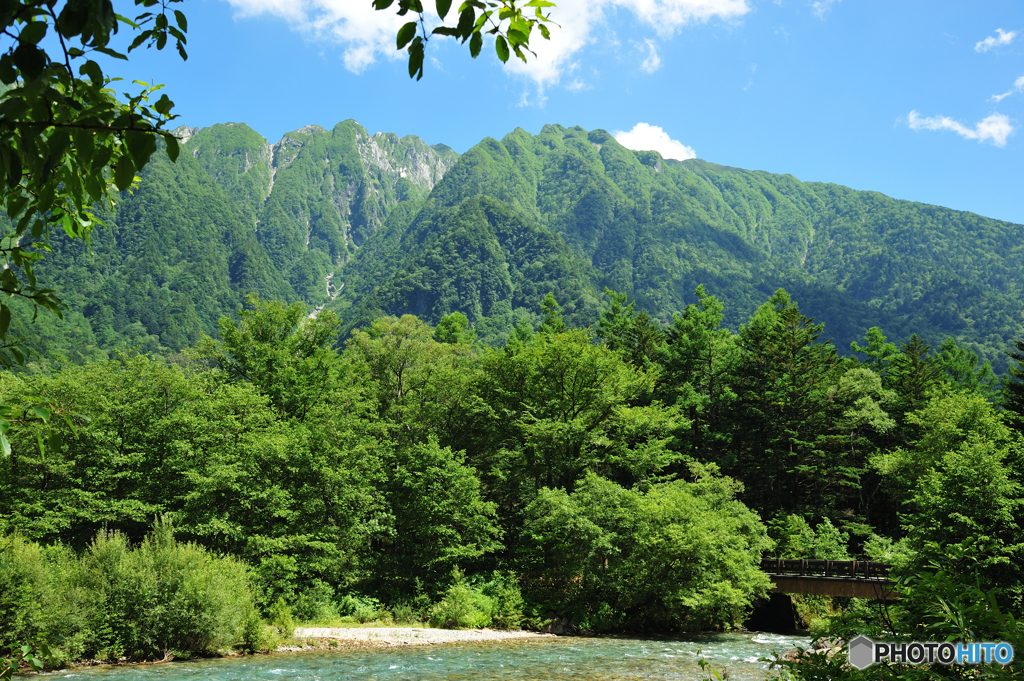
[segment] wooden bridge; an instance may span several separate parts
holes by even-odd
[[[763,559],[760,568],[769,575],[774,585],[774,591],[778,593],[820,595],[890,600],[894,598],[893,583],[889,578],[889,565],[881,563],[864,561],[846,561],[795,559]]]

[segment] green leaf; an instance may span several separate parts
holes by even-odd
[[[33,80],[39,77],[45,69],[47,64],[46,53],[32,45],[22,43],[13,51],[13,57],[15,64],[22,73],[28,79]]]
[[[401,49],[407,45],[413,38],[415,36],[417,23],[413,21],[414,22],[408,22],[400,28],[397,34],[397,49]]]
[[[515,45],[526,44],[528,41],[528,36],[515,29],[510,28],[507,32],[508,37],[511,42]]]
[[[416,76],[416,80],[420,80],[423,75],[424,48],[422,38],[417,36],[409,48],[409,73],[410,77]]]
[[[468,7],[461,12],[457,28],[458,34],[464,41],[469,38],[476,20],[474,8]]]
[[[160,114],[165,116],[169,114],[174,105],[173,101],[168,98],[166,94],[162,94],[159,100],[153,106],[154,110]]]
[[[510,55],[508,45],[504,37],[499,35],[496,40],[495,48],[496,48],[497,55],[502,62],[507,62]]]
[[[0,59],[0,80],[5,84],[9,85],[13,83],[17,80],[17,73],[12,54],[4,54]]]
[[[130,159],[127,155],[123,155],[118,159],[115,171],[115,184],[120,191],[124,191],[128,189],[134,179],[135,173],[135,168]]]
[[[126,133],[125,137],[126,141],[126,145],[134,163],[135,170],[141,170],[148,162],[150,157],[156,150],[156,141],[157,133],[148,131],[131,130]]]
[[[172,162],[176,162],[179,155],[180,149],[178,139],[172,136],[165,137],[167,155]]]
[[[127,61],[127,56],[114,50],[104,47],[96,47],[95,50],[100,53],[106,55],[110,57]]]
[[[84,27],[89,18],[88,6],[84,3],[78,2],[70,2],[66,4],[58,17],[57,24],[58,30],[65,38],[69,38],[79,35]]]
[[[94,83],[100,85],[104,83],[103,73],[101,68],[95,61],[89,60],[79,68],[80,74],[86,76]]]
[[[45,35],[47,31],[47,24],[43,22],[29,22],[22,30],[18,37],[19,41],[24,44],[36,45]]]
[[[51,413],[47,408],[41,406],[35,405],[33,407],[33,411],[37,417],[44,421],[48,421],[50,419]]]
[[[144,33],[140,33],[133,41],[129,46],[127,51],[131,52],[133,51],[145,42],[148,36]]]
[[[11,313],[8,306],[0,304],[0,339],[6,338],[11,319]]]
[[[552,7],[556,7],[555,3],[551,2],[547,0],[532,0],[524,5],[522,6],[527,7],[534,7],[539,8]]]
[[[436,0],[436,6],[437,12],[440,18],[444,20],[452,4],[452,0]]]
[[[0,450],[5,458],[9,458],[11,454],[11,447],[9,441],[4,433],[0,433]]]
[[[472,58],[476,58],[481,51],[483,39],[482,35],[478,32],[472,34],[470,42],[470,51]]]
[[[179,10],[175,10],[174,12],[177,24],[179,28],[183,31],[187,32],[187,20],[185,15]]]
[[[373,5],[376,10],[382,10],[386,9],[392,5],[394,0],[374,0]]]

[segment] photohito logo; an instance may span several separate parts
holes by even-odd
[[[937,663],[942,665],[995,663],[1006,665],[1013,661],[1014,653],[1013,646],[1005,642],[911,642],[907,643],[875,642],[864,636],[859,636],[849,642],[848,657],[851,666],[862,670],[874,664],[887,661],[894,663],[923,664]]]

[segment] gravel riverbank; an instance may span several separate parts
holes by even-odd
[[[301,627],[295,629],[293,638],[306,641],[304,646],[282,646],[279,650],[298,650],[314,648],[357,647],[386,647],[410,645],[431,645],[449,643],[518,640],[527,639],[545,639],[556,638],[555,634],[544,634],[527,631],[505,631],[485,629],[473,630],[451,630],[426,628],[323,628]]]

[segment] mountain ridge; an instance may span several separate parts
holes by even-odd
[[[432,324],[450,312],[463,311],[490,342],[500,342],[515,325],[536,319],[543,288],[554,291],[574,324],[595,323],[605,287],[623,292],[663,323],[694,300],[693,292],[700,283],[725,301],[727,323],[735,328],[778,287],[785,287],[843,348],[876,324],[898,340],[917,332],[934,344],[950,334],[999,366],[1006,343],[1024,332],[1022,225],[829,183],[802,182],[793,176],[731,167],[700,159],[666,160],[656,152],[626,150],[607,131],[548,124],[536,136],[518,127],[500,139],[485,138],[461,155],[444,145],[428,145],[415,135],[372,134],[350,119],[330,129],[306,125],[272,144],[243,122],[183,129],[183,154],[177,165],[155,158],[135,195],[125,196],[111,217],[103,250],[123,282],[114,288],[131,300],[132,281],[144,283],[147,298],[164,297],[169,307],[161,313],[126,312],[107,324],[113,332],[97,334],[115,304],[103,290],[74,291],[86,262],[73,245],[58,243],[58,252],[45,269],[64,293],[80,334],[95,336],[96,353],[144,337],[143,347],[176,350],[216,330],[216,317],[234,312],[250,291],[338,311],[350,329],[380,315],[415,311]],[[159,234],[166,225],[176,225],[178,241],[198,241],[225,252],[205,265],[212,280],[197,288],[170,274],[154,277],[146,266],[190,269],[203,258],[176,248]],[[539,270],[523,259],[547,243]],[[141,322],[146,333],[125,336],[124,329]],[[191,299],[202,301],[194,316],[185,313]],[[534,246],[516,252],[516,234]],[[164,258],[149,262],[139,248]],[[43,351],[62,342],[37,342]],[[482,241],[471,249],[470,233]]]

